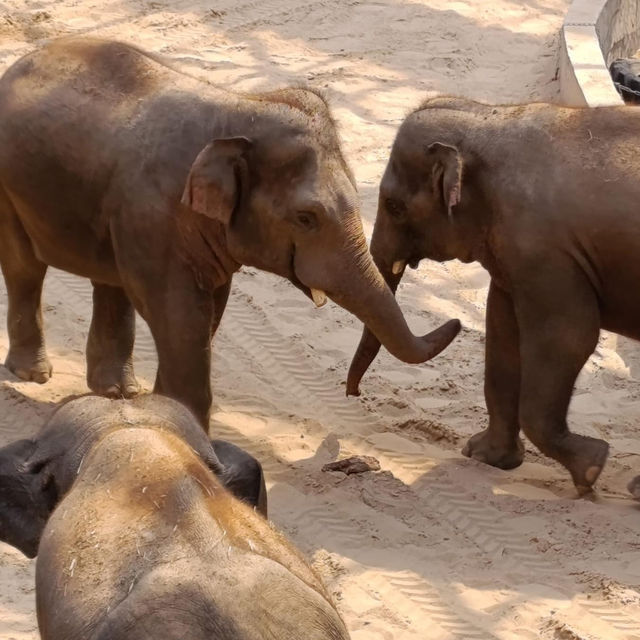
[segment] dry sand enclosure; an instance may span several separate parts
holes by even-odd
[[[212,377],[215,405],[211,432],[242,445],[262,460],[267,476],[272,518],[313,560],[326,579],[355,640],[474,639],[640,640],[640,513],[625,491],[625,483],[640,470],[640,345],[606,335],[578,381],[570,416],[575,430],[607,438],[613,446],[610,461],[600,481],[597,501],[577,500],[567,473],[529,448],[525,465],[507,473],[465,459],[458,453],[466,438],[486,424],[482,385],[485,300],[488,278],[478,265],[424,263],[406,275],[397,295],[414,332],[424,332],[449,317],[461,317],[465,329],[453,345],[433,362],[414,368],[382,355],[363,382],[363,398],[344,398],[345,372],[360,334],[360,323],[334,304],[318,309],[288,283],[248,268],[235,277],[232,297],[215,340]],[[272,87],[304,81],[325,91],[334,106],[346,154],[357,176],[367,234],[371,233],[379,182],[395,130],[408,110],[430,93],[457,93],[492,101],[556,99],[558,31],[567,6],[566,0],[238,0],[5,0],[0,3],[0,70],[49,37],[80,32],[120,38],[169,55],[191,70],[238,89]],[[0,367],[0,445],[36,431],[57,401],[85,390],[84,346],[90,321],[91,290],[88,281],[51,270],[45,285],[45,321],[54,377],[46,386],[20,382]],[[5,545],[0,547],[0,639],[36,639],[33,563]],[[381,462],[381,471],[357,476],[321,472],[322,464],[351,453],[373,455]],[[135,356],[138,377],[147,389],[152,385],[156,354],[146,326],[139,322]],[[4,328],[0,332],[0,358],[4,358],[9,343]],[[6,293],[0,293],[0,316],[4,325]]]

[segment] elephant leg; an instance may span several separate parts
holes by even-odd
[[[45,383],[51,377],[52,367],[46,353],[41,307],[41,294],[47,266],[36,257],[31,242],[4,192],[0,188],[0,264],[8,293],[8,308],[7,323],[9,342],[9,350],[4,364],[10,371],[23,380]]]
[[[174,313],[171,319],[153,321],[150,325],[155,341],[158,354],[158,369],[153,392],[170,397],[181,402],[190,409],[206,431],[208,431],[212,396],[210,384],[210,371],[211,355],[209,325],[205,326],[201,318],[196,319],[186,314],[181,321],[176,317],[180,314]]]
[[[87,366],[87,382],[90,389],[96,393],[109,397],[134,397],[140,389],[134,375],[132,358],[135,336],[135,312],[133,306],[122,288],[105,285],[93,282],[93,314],[86,348]]]
[[[188,273],[180,282],[170,286],[171,295],[148,297],[146,319],[153,335],[158,353],[159,364],[154,391],[173,398],[185,404],[194,414],[208,432],[212,396],[210,382],[211,354],[211,341],[223,312],[229,292],[230,283],[220,286],[212,295],[198,288],[192,275]]]
[[[596,347],[600,326],[600,315],[597,297],[588,279],[572,264],[547,264],[538,266],[540,273],[538,280],[521,288],[520,297],[515,300],[520,337],[521,381],[519,417],[521,428],[534,445],[543,453],[558,461],[570,472],[577,490],[581,495],[589,491],[603,469],[608,453],[608,444],[603,440],[569,432],[567,424],[567,413],[575,381],[580,371]]]
[[[217,330],[228,301],[231,285],[231,280],[215,289],[213,296],[214,308],[214,315],[211,330],[211,338],[212,340]]]
[[[485,376],[485,396],[489,417],[489,427],[471,437],[461,452],[466,456],[502,469],[512,469],[523,463],[524,449],[519,433],[520,356],[519,349],[519,334],[512,298],[492,282],[489,289],[487,308],[486,331]]]
[[[636,476],[628,483],[627,487],[629,491],[632,495],[635,500],[640,500],[640,476]]]

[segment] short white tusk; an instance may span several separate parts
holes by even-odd
[[[327,297],[324,291],[316,289],[311,289],[311,294],[316,307],[322,307],[327,301]]]
[[[405,260],[398,260],[393,263],[392,268],[392,273],[395,275],[402,273],[405,268],[407,264]]]

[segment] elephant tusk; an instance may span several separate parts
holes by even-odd
[[[393,263],[392,268],[392,273],[395,275],[402,273],[406,266],[407,262],[404,260],[398,260]]]
[[[324,291],[316,289],[311,289],[311,294],[316,307],[322,307],[327,301],[327,297]]]

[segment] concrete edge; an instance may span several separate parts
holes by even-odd
[[[570,6],[562,26],[559,71],[560,90],[562,103],[571,106],[587,106],[622,105],[623,101],[616,90],[608,71],[608,65],[613,58],[634,53],[640,44],[640,2],[636,0],[574,0]]]

